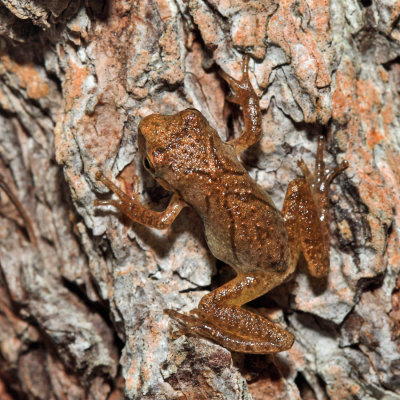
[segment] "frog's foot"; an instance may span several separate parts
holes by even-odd
[[[180,326],[182,334],[194,334],[211,339],[219,344],[232,351],[255,354],[268,354],[280,352],[290,349],[294,341],[294,336],[270,321],[258,315],[256,316],[263,319],[263,327],[258,325],[256,329],[251,332],[232,332],[224,329],[224,327],[219,327],[213,323],[202,318],[199,318],[192,315],[185,315],[171,309],[167,309],[163,311],[176,321]],[[246,313],[253,314],[246,310],[240,310]]]
[[[233,103],[238,104],[242,106],[247,105],[250,99],[256,99],[258,105],[258,99],[253,89],[249,78],[248,71],[249,55],[244,55],[242,63],[242,76],[241,80],[237,80],[227,74],[223,71],[219,72],[220,76],[228,83],[233,93],[227,97],[227,100]]]
[[[134,191],[131,198],[117,186],[100,171],[97,171],[95,175],[96,180],[100,181],[109,189],[118,196],[123,203],[129,204],[133,203],[137,204],[139,202],[137,193],[138,183],[138,177],[135,175],[133,181]],[[95,206],[100,205],[115,205],[114,202],[116,201],[109,200],[111,201],[105,200],[95,200],[94,204]]]
[[[120,189],[111,181],[98,171],[96,174],[96,179],[99,180],[118,196],[118,200],[111,199],[109,200],[94,200],[94,206],[105,205],[110,205],[114,206],[133,221],[137,222],[143,225],[159,229],[164,229],[170,226],[180,212],[187,205],[180,198],[178,194],[174,193],[167,208],[163,211],[154,211],[142,205],[139,200],[138,193],[136,192],[130,197]]]
[[[319,137],[314,173],[311,173],[303,159],[298,160],[298,164],[303,173],[305,179],[314,197],[316,197],[320,200],[317,202],[324,202],[328,197],[328,190],[331,183],[336,176],[349,166],[347,159],[341,163],[332,171],[326,169],[323,157],[323,153],[325,142],[325,137],[321,134]]]

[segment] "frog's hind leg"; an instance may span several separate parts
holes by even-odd
[[[266,318],[247,309],[241,308],[242,305],[266,293],[281,281],[281,277],[276,276],[275,272],[262,272],[252,274],[240,275],[224,285],[203,297],[196,312],[198,316],[181,314],[173,310],[165,310],[165,312],[180,324],[184,333],[194,333],[209,338],[233,351],[257,354],[268,354],[288,350],[293,344],[294,336]]]
[[[302,251],[307,262],[310,274],[315,277],[321,277],[327,275],[329,268],[329,199],[328,194],[329,186],[335,176],[344,170],[348,165],[347,161],[340,164],[337,168],[332,171],[326,171],[323,159],[324,137],[320,135],[319,140],[314,173],[311,173],[302,159],[298,163],[303,173],[304,177],[293,180],[288,187],[282,211],[284,217],[290,245],[291,254],[290,269],[294,270],[301,252]]]

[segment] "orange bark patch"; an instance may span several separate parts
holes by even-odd
[[[254,400],[272,400],[283,399],[287,393],[285,393],[285,387],[283,379],[277,372],[271,374],[271,371],[267,371],[253,383],[248,384],[249,391],[251,394]]]
[[[8,100],[7,97],[2,90],[0,86],[0,106],[3,110],[8,111],[10,107],[9,106]]]
[[[165,20],[171,17],[172,15],[172,14],[167,1],[165,0],[155,0],[158,6],[158,9],[160,16],[162,20]]]
[[[263,40],[265,36],[265,28],[270,15],[267,9],[266,10],[262,10],[258,13],[241,15],[238,20],[236,26],[233,27],[232,36],[233,41],[236,46],[245,47],[253,47],[253,52],[255,57],[260,59],[264,58],[266,50]]]
[[[72,61],[70,59],[69,64],[70,68],[67,69],[66,78],[64,85],[65,93],[65,108],[67,111],[71,109],[75,99],[82,97],[82,92],[83,84],[88,75],[88,71],[87,67],[81,67]]]
[[[327,24],[329,20],[329,2],[325,0],[315,0],[313,7],[314,12],[310,23],[314,29],[310,30],[303,26],[302,19],[298,17],[298,13],[306,17],[305,9],[309,7],[301,1],[295,6],[291,0],[285,0],[280,2],[279,8],[275,15],[271,18],[268,29],[268,36],[271,40],[280,45],[287,55],[291,57],[293,66],[301,84],[308,88],[310,93],[313,93],[317,87],[323,87],[330,84],[330,75],[327,61],[324,55],[319,49],[324,48],[329,40],[329,30]]]
[[[87,151],[94,155],[98,163],[101,164],[106,160],[115,156],[118,150],[123,131],[122,117],[113,104],[102,104],[97,106],[93,115],[89,116],[85,115],[80,121],[79,125],[78,134],[82,137],[85,148]]]
[[[216,19],[212,15],[207,13],[200,7],[196,7],[192,12],[192,16],[195,23],[198,27],[202,34],[202,38],[206,45],[212,48],[216,48],[216,44],[223,39],[223,35],[220,29],[218,29],[218,23]]]
[[[15,75],[19,81],[19,85],[26,90],[26,92],[29,98],[37,100],[43,97],[46,97],[49,93],[49,86],[42,78],[32,63],[24,64],[18,64],[14,61],[10,59],[6,54],[0,58],[0,62],[6,70],[10,73]]]
[[[336,87],[332,95],[332,117],[340,123],[345,124],[349,120],[353,110],[356,108],[355,95],[355,86],[354,82],[355,76],[355,71],[353,65],[347,60],[345,63],[345,68],[340,70],[336,74]]]
[[[379,91],[371,80],[363,80],[359,79],[357,83],[357,108],[363,125],[367,127],[366,132],[367,145],[372,148],[383,139],[385,138],[380,126],[380,113],[382,106]]]
[[[370,148],[372,148],[381,141],[385,137],[378,131],[372,130],[368,130],[370,131],[367,131],[367,143]]]

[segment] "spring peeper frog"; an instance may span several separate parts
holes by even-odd
[[[100,172],[95,176],[120,198],[95,201],[95,205],[113,205],[132,220],[145,225],[161,229],[168,227],[186,205],[192,206],[203,222],[207,243],[215,257],[230,265],[237,274],[235,278],[203,297],[197,308],[187,316],[174,310],[164,310],[181,325],[181,333],[194,333],[211,339],[233,351],[264,354],[278,352],[289,349],[293,344],[294,336],[262,316],[241,306],[266,293],[284,281],[295,269],[300,253],[304,254],[310,274],[315,277],[326,276],[329,268],[329,209],[328,188],[333,178],[348,165],[344,162],[331,172],[325,170],[323,159],[324,137],[319,138],[314,174],[310,172],[303,160],[298,161],[304,176],[289,183],[282,212],[277,209],[268,195],[249,175],[238,158],[238,154],[261,139],[262,134],[259,101],[251,85],[248,74],[249,57],[245,55],[242,66],[242,79],[237,81],[222,71],[221,76],[230,85],[232,92],[228,100],[241,106],[244,119],[244,131],[238,138],[224,143],[201,113],[194,109],[187,109],[174,115],[162,115],[154,114],[146,117],[140,122],[138,144],[146,168],[160,185],[173,193],[168,207],[162,212],[153,211],[140,204],[137,193],[131,199]]]

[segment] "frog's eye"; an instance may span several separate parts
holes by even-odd
[[[145,157],[143,162],[144,166],[147,170],[152,170],[152,167],[150,162],[148,158],[149,157]]]

